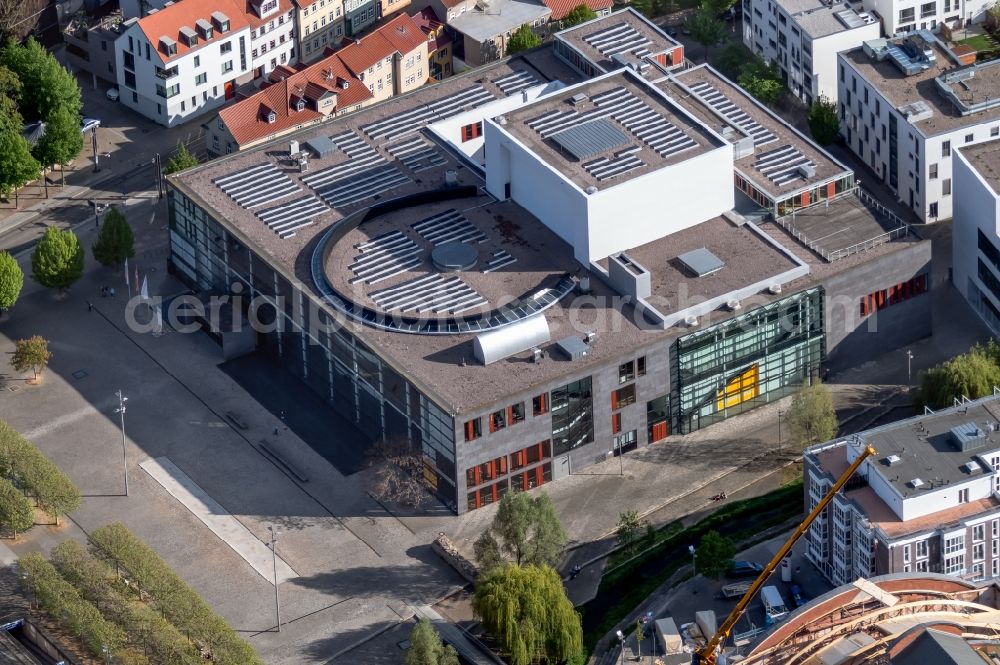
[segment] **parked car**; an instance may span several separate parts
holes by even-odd
[[[785,618],[789,613],[788,609],[776,586],[765,586],[761,591],[760,597],[765,613],[765,625],[769,626],[779,622]]]
[[[801,589],[798,585],[794,584],[790,586],[790,593],[792,597],[793,604],[795,608],[801,607],[803,605],[807,602],[805,597],[803,595]]]
[[[113,102],[118,102],[120,98],[119,91],[117,87],[112,87],[107,90],[106,95],[107,99]]]
[[[86,132],[95,129],[100,126],[101,122],[100,120],[95,118],[83,117],[81,120],[81,132]]]
[[[676,37],[678,33],[677,28],[673,26],[670,26],[666,28],[666,30],[667,34],[672,37]]]
[[[734,561],[727,574],[730,578],[736,578],[757,577],[763,570],[763,566],[757,562],[749,561]]]

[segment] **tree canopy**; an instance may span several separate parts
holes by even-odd
[[[580,618],[566,595],[561,579],[552,567],[529,565],[522,567],[510,563],[493,568],[479,579],[473,599],[473,608],[485,628],[497,641],[501,649],[508,654],[508,662],[512,665],[528,665],[544,658],[547,662],[558,663],[574,657],[582,651],[582,631]]]
[[[500,501],[497,512],[491,525],[474,543],[475,558],[483,570],[488,570],[509,559],[518,565],[555,565],[566,542],[566,534],[556,514],[550,497],[545,492],[533,497],[526,492],[510,491]]]
[[[828,145],[834,142],[839,133],[839,120],[837,113],[836,105],[824,97],[820,97],[810,108],[807,118],[811,134],[816,141],[822,145]]]
[[[28,530],[34,523],[34,511],[29,501],[22,491],[17,488],[6,478],[0,477],[0,529],[13,531],[14,533]]]
[[[506,52],[508,56],[539,46],[542,42],[541,38],[535,33],[528,24],[523,24],[513,33],[507,43]]]
[[[17,372],[24,372],[30,369],[36,378],[39,372],[45,368],[51,358],[51,354],[48,349],[48,342],[40,336],[36,335],[29,338],[15,340],[15,350],[11,357],[11,365]]]
[[[179,143],[175,153],[168,161],[164,169],[164,174],[168,175],[199,165],[197,157],[190,153],[184,143]]]
[[[80,130],[79,116],[72,114],[67,108],[61,107],[54,110],[49,116],[44,133],[34,148],[33,155],[39,163],[49,166],[59,164],[62,172],[64,166],[78,156],[84,145],[83,134]]]
[[[724,22],[718,18],[718,13],[713,8],[702,6],[687,20],[686,24],[694,40],[705,47],[705,55],[707,60],[708,49],[722,41],[726,30]]]
[[[763,103],[773,105],[779,100],[784,90],[784,85],[775,66],[768,66],[760,58],[756,58],[743,68],[738,79],[738,84]]]
[[[564,28],[571,27],[596,18],[596,14],[586,3],[581,3],[572,9],[562,20],[562,24]]]
[[[92,248],[93,255],[96,260],[107,267],[116,267],[122,264],[126,258],[134,257],[134,236],[131,228],[122,212],[115,207],[111,207],[107,212]]]
[[[977,344],[966,353],[955,357],[922,373],[917,402],[921,405],[936,409],[951,406],[954,400],[964,396],[974,400],[992,394],[993,386],[1000,386],[1000,346],[993,339],[985,346]]]
[[[620,545],[630,547],[637,536],[642,524],[638,511],[634,510],[631,510],[620,513],[616,529],[616,536]]]
[[[810,385],[805,385],[794,395],[791,406],[784,418],[788,424],[793,444],[803,446],[826,441],[837,435],[838,423],[830,390],[817,377]]]
[[[457,651],[450,645],[444,645],[440,637],[428,619],[421,618],[411,632],[409,639],[410,645],[406,651],[404,657],[405,665],[459,665]]]
[[[14,257],[8,251],[0,251],[0,311],[8,310],[15,305],[23,286],[24,276],[22,270]]]
[[[732,540],[719,534],[715,531],[710,531],[703,536],[695,554],[695,569],[697,573],[712,579],[719,579],[731,568],[736,549]]]
[[[11,122],[0,122],[0,193],[6,196],[39,177],[41,166],[32,155],[30,145],[21,133],[21,127]]]
[[[50,226],[36,246],[31,258],[33,280],[45,287],[67,289],[82,276],[84,264],[84,252],[73,230],[61,230]]]
[[[10,41],[0,52],[0,63],[15,73],[22,85],[17,101],[20,112],[28,120],[48,120],[51,114],[58,109],[64,109],[73,117],[78,118],[82,107],[81,91],[74,76],[51,54],[39,43],[30,37],[23,45]]]

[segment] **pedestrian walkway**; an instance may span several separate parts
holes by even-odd
[[[273,583],[274,575],[271,552],[267,545],[251,532],[166,457],[158,457],[139,464],[145,471],[257,571],[266,580]],[[277,575],[279,584],[299,576],[284,560],[277,558]]]
[[[410,608],[418,618],[426,618],[432,623],[444,642],[453,646],[459,654],[463,660],[473,665],[503,665],[503,661],[497,658],[493,653],[477,642],[473,642],[458,626],[443,617],[429,605],[410,606]]]

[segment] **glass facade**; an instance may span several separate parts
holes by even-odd
[[[222,294],[231,294],[233,284],[242,283],[243,308],[252,321],[262,324],[257,335],[258,347],[280,358],[282,365],[325,399],[336,411],[350,420],[372,441],[379,439],[406,439],[423,450],[426,479],[445,503],[457,510],[454,419],[424,395],[347,329],[336,325],[328,313],[312,303],[261,258],[250,251],[183,194],[170,187],[168,202],[170,223],[171,261],[176,274],[194,289]]]
[[[808,377],[818,374],[825,351],[823,290],[814,288],[752,310],[740,316],[707,329],[680,338],[675,342],[671,359],[672,385],[671,402],[675,408],[673,432],[687,433],[791,393]]]
[[[561,455],[573,449],[594,441],[592,381],[589,376],[551,391],[552,442],[554,455]]]

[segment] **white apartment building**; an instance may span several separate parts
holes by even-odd
[[[743,39],[746,46],[769,63],[776,63],[791,92],[808,104],[822,97],[832,101],[837,97],[837,56],[839,52],[859,47],[864,41],[879,38],[880,28],[878,21],[868,13],[857,11],[845,2],[828,3],[821,0],[743,0]]]
[[[955,150],[953,158],[953,173],[955,200],[952,231],[953,275],[954,285],[989,326],[994,335],[1000,335],[1000,226],[1000,141],[993,141]]]
[[[255,0],[247,6],[236,0],[214,0],[211,4],[195,0],[183,0],[152,11],[143,18],[128,20],[114,44],[117,76],[121,103],[165,126],[173,126],[217,107],[236,96],[236,86],[264,77],[276,67],[296,63],[296,46],[294,13],[288,0]]]
[[[1000,399],[991,397],[866,431],[848,440],[838,440],[808,448],[804,454],[804,479],[808,510],[812,509],[860,453],[863,445],[872,445],[878,454],[866,460],[807,532],[807,556],[834,585],[851,583],[859,577],[911,572],[936,572],[978,580],[1000,576],[1000,427],[997,422]]]
[[[946,24],[953,29],[959,29],[964,25],[984,22],[986,15],[986,10],[994,4],[993,0],[864,0],[864,9],[882,21],[884,35],[899,35],[920,29],[934,30],[941,24]]]
[[[1000,137],[1000,60],[965,65],[929,31],[918,31],[901,38],[872,40],[857,49],[838,55],[838,110],[841,121],[841,133],[850,149],[869,165],[880,179],[925,223],[952,218],[954,196],[953,191],[952,158],[954,149]]]

